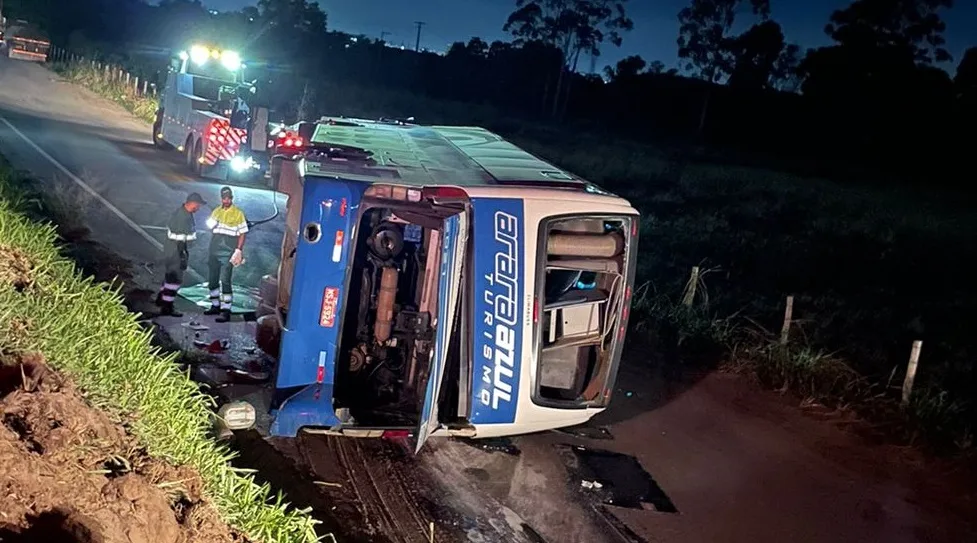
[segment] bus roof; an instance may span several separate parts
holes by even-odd
[[[331,117],[323,117],[318,122],[309,143],[320,148],[326,145],[347,147],[361,158],[356,161],[333,161],[324,156],[318,161],[314,150],[307,155],[307,174],[366,177],[385,182],[396,182],[414,185],[447,185],[468,186],[505,185],[565,188],[604,193],[599,187],[535,156],[487,130],[479,127],[425,126],[406,123]],[[369,161],[363,158],[363,152],[369,155]]]

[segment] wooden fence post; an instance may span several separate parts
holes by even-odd
[[[792,314],[794,298],[792,294],[786,298],[786,305],[784,319],[781,332],[780,343],[783,345],[787,344],[789,338],[789,334],[792,321]]]
[[[683,303],[685,306],[690,307],[693,305],[700,274],[700,268],[697,266],[693,266],[688,285],[686,287]]]
[[[913,342],[910,358],[908,363],[907,370],[902,389],[902,406],[906,407],[909,403],[914,382],[915,375],[917,371],[919,359],[921,351],[922,341],[918,340]]]

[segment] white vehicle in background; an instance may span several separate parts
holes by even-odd
[[[202,177],[227,181],[237,180],[248,183],[263,179],[267,173],[268,109],[251,104],[256,88],[244,79],[245,64],[236,52],[196,44],[173,59],[160,99],[153,130],[153,141],[161,149],[175,148],[184,154],[186,163],[191,172]]]

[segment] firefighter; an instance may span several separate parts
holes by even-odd
[[[167,237],[163,247],[164,253],[164,280],[156,298],[156,303],[161,309],[161,315],[179,317],[183,315],[174,309],[174,301],[182,282],[184,272],[188,267],[188,252],[189,244],[196,240],[196,233],[193,215],[205,202],[199,193],[194,192],[188,195],[184,203],[171,215],[167,227]]]
[[[225,186],[220,189],[221,206],[214,209],[207,221],[207,225],[212,234],[209,250],[209,283],[211,307],[205,311],[205,315],[219,315],[215,322],[229,322],[232,304],[232,270],[244,262],[242,251],[246,235],[249,229],[246,217],[242,210],[233,204],[233,194],[230,187]]]

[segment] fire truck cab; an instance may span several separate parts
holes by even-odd
[[[581,424],[608,407],[618,370],[634,280],[639,214],[628,202],[548,163],[482,128],[430,126],[344,118],[325,118],[291,135],[291,151],[279,146],[272,180],[277,190],[288,195],[285,235],[278,274],[263,286],[257,329],[259,347],[278,358],[270,412],[272,436],[295,436],[299,431],[376,438],[394,433],[415,435],[418,451],[428,437],[446,435],[480,438],[521,434]]]
[[[175,148],[183,154],[188,169],[194,174],[207,178],[229,181],[253,182],[263,180],[267,172],[268,109],[252,105],[255,87],[244,79],[245,66],[237,52],[196,45],[173,59],[160,99],[153,130],[153,142],[161,149]]]

